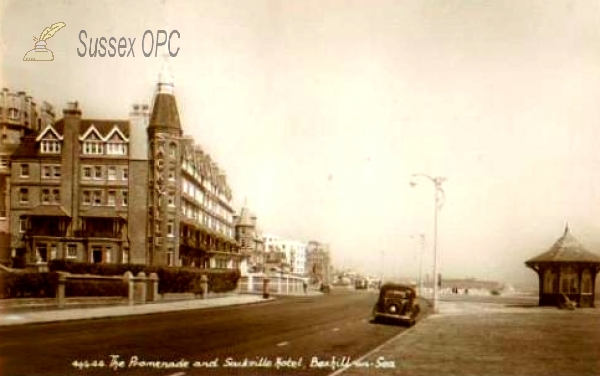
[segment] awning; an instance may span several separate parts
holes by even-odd
[[[92,207],[84,211],[80,211],[80,217],[95,218],[117,218],[125,220],[127,219],[126,214],[115,211],[114,207]]]
[[[65,217],[72,217],[68,213],[62,206],[58,205],[41,205],[32,209],[28,214],[30,216],[44,216]]]

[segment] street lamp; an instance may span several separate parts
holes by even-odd
[[[433,296],[433,300],[432,304],[433,312],[437,314],[438,308],[438,262],[439,264],[437,249],[437,239],[438,217],[438,212],[442,207],[444,202],[445,196],[444,190],[442,189],[442,185],[447,179],[443,177],[433,177],[423,174],[412,174],[410,183],[411,187],[416,187],[418,178],[425,178],[434,184],[435,190],[434,226],[434,241],[433,246],[434,256],[433,277],[434,275]]]

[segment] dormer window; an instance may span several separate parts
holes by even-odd
[[[60,154],[61,152],[61,144],[59,140],[42,140],[40,144],[40,149],[41,153],[46,154]]]
[[[88,140],[83,143],[83,153],[87,155],[102,155],[103,153],[103,145],[102,141],[98,140]]]
[[[111,141],[106,144],[106,154],[109,155],[120,155],[122,156],[127,155],[127,144],[124,142],[119,142]]]

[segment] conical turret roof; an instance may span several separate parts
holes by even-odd
[[[173,129],[181,131],[181,127],[179,115],[175,97],[174,94],[174,81],[169,69],[168,62],[165,58],[161,72],[159,76],[159,81],[157,85],[157,92],[155,97],[149,124],[149,127]]]
[[[558,262],[583,262],[600,263],[600,257],[584,248],[570,232],[568,225],[566,225],[564,235],[558,239],[549,250],[525,262],[529,266],[539,263]]]
[[[240,215],[236,225],[239,226],[250,226],[248,227],[254,226],[254,221],[252,220],[252,216],[248,208],[244,206],[244,207],[241,208]]]

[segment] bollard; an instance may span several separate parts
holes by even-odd
[[[126,271],[128,272],[125,272],[123,277],[124,281],[128,283],[128,304],[133,306],[134,302],[134,284],[133,275],[130,271]]]
[[[247,278],[247,292],[251,292],[250,293],[254,291],[253,282],[253,276],[251,275],[250,274]]]
[[[151,273],[148,278],[147,281],[146,301],[150,302],[154,302],[158,300],[158,285],[159,279],[156,273]]]
[[[208,278],[206,275],[202,275],[201,278],[202,295],[202,299],[206,299],[206,298],[208,295],[208,288],[209,290],[208,282]]]
[[[59,276],[58,277],[58,287],[56,296],[57,298],[57,304],[58,308],[65,308],[66,306],[66,287],[67,277],[69,273],[63,272],[58,272]]]
[[[268,299],[269,297],[269,279],[265,277],[263,280],[263,297],[264,299]]]
[[[136,278],[134,278],[134,301],[138,303],[145,303],[146,301],[146,276],[144,272],[139,272]]]

